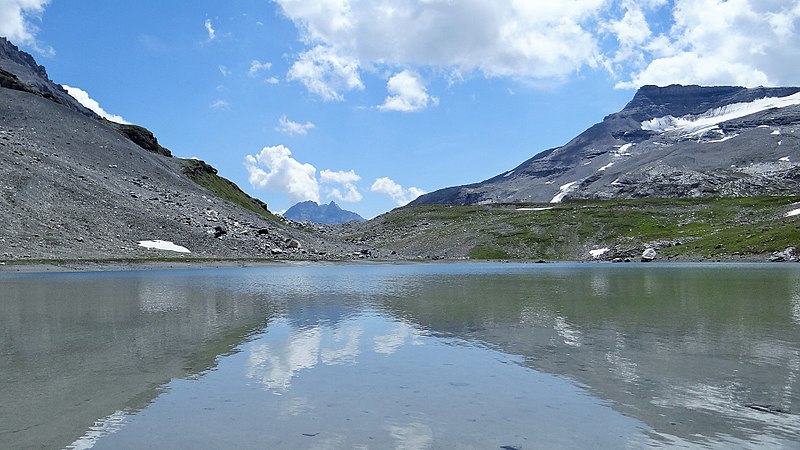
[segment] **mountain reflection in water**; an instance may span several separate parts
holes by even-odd
[[[798,377],[800,370],[800,269],[793,266],[711,265],[614,266],[597,264],[508,265],[446,265],[296,266],[244,269],[84,274],[1,276],[0,440],[15,448],[71,446],[75,448],[160,447],[424,448],[460,446],[501,447],[740,446],[790,446],[800,440]]]

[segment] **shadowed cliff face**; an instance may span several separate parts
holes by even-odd
[[[420,197],[411,204],[469,204],[515,202],[558,202],[574,198],[623,198],[782,195],[796,192],[800,186],[797,164],[800,160],[800,87],[762,88],[681,86],[675,85],[666,87],[644,86],[622,111],[610,115],[563,146],[540,153],[509,171],[479,183],[443,189]]]

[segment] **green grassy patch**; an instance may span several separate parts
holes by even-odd
[[[644,248],[654,245],[663,258],[697,259],[760,256],[794,245],[800,247],[800,217],[783,217],[787,211],[795,208],[792,204],[800,201],[800,196],[775,197],[676,199],[637,199],[602,201],[575,201],[554,205],[534,204],[478,205],[422,205],[397,208],[353,233],[351,237],[376,246],[386,246],[413,254],[468,256],[475,259],[590,259],[589,249],[609,247],[613,250],[606,255],[638,257]],[[554,208],[538,211],[519,211],[522,206]]]
[[[248,195],[244,192],[234,183],[218,175],[216,169],[202,161],[198,160],[180,160],[184,165],[183,171],[185,175],[198,185],[208,190],[216,196],[248,210],[256,213],[270,220],[278,222],[280,220],[270,212],[265,203]]]
[[[510,255],[503,250],[494,247],[482,246],[476,246],[470,251],[469,256],[473,259],[492,260],[509,259]]]

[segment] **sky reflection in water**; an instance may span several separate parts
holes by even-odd
[[[716,448],[757,446],[792,447],[800,438],[798,379],[800,368],[800,270],[793,267],[737,266],[481,265],[308,266],[255,269],[8,277],[0,280],[13,296],[2,304],[9,326],[15,317],[14,341],[5,346],[10,359],[53,372],[63,368],[74,388],[92,382],[97,396],[85,392],[84,409],[97,423],[67,423],[53,441],[76,448],[174,447],[213,448],[475,448],[701,446]],[[57,378],[28,380],[9,363],[6,388],[54,392]],[[54,336],[33,346],[19,344],[31,329],[46,329]],[[54,342],[72,342],[69,357],[83,360],[86,372],[57,357],[66,351]],[[54,423],[74,398],[50,398]],[[752,405],[771,405],[792,413],[774,414],[753,409]],[[37,410],[11,424],[21,428],[43,413]],[[8,398],[22,409],[32,404],[22,395]],[[102,341],[101,348],[81,353],[92,341]],[[43,353],[54,356],[46,362],[30,362]],[[70,288],[85,295],[80,301],[68,296]],[[12,428],[1,436],[22,439]]]

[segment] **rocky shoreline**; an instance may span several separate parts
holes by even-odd
[[[785,259],[750,257],[734,257],[722,259],[693,259],[673,258],[669,259],[604,261],[568,260],[487,260],[464,258],[397,258],[389,259],[367,258],[331,259],[269,259],[235,258],[204,259],[198,258],[133,258],[125,260],[115,259],[91,259],[17,260],[0,261],[0,273],[65,273],[162,270],[186,270],[301,266],[366,265],[393,264],[401,265],[410,264],[556,264],[640,265],[644,263],[655,266],[661,266],[675,264],[750,264],[777,265],[794,264],[800,262],[799,258]]]

